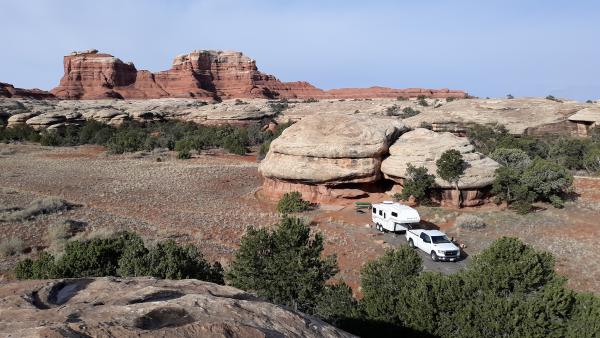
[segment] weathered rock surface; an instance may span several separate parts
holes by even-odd
[[[406,170],[409,163],[416,167],[422,166],[428,169],[429,173],[436,176],[435,184],[442,189],[455,189],[454,185],[438,177],[436,172],[437,168],[436,162],[444,152],[450,149],[458,150],[467,164],[464,174],[460,178],[458,182],[459,189],[466,191],[465,205],[470,206],[481,204],[482,194],[477,194],[478,190],[488,188],[493,182],[495,175],[495,170],[500,166],[495,161],[479,153],[475,152],[473,147],[469,142],[467,138],[459,137],[447,132],[434,132],[427,129],[419,128],[402,135],[389,149],[390,155],[382,163],[381,170],[386,178],[393,180],[401,185],[406,175]],[[442,192],[442,200],[455,200],[459,196],[452,192]]]
[[[4,83],[0,82],[0,97],[13,98],[21,98],[44,99],[51,99],[55,96],[49,92],[41,90],[36,88],[35,89],[31,89],[15,88],[12,84]]]
[[[381,176],[380,167],[382,158],[387,152],[389,145],[403,132],[408,129],[398,119],[341,114],[339,115],[318,115],[307,117],[285,130],[282,135],[272,142],[268,154],[259,166],[259,170],[266,179],[263,186],[263,194],[269,197],[276,198],[289,191],[300,191],[305,199],[313,201],[321,201],[325,199],[341,197],[354,197],[365,194],[359,190],[357,185],[367,185],[379,180]]]
[[[494,160],[474,151],[474,148],[466,137],[459,137],[447,132],[435,132],[421,127],[404,134],[389,148],[390,156],[383,161],[381,169],[385,176],[392,179],[405,177],[407,165],[411,164],[417,167],[422,166],[428,169],[430,174],[436,175],[436,184],[443,188],[454,188],[454,185],[439,178],[436,173],[437,167],[436,162],[445,151],[452,149],[459,150],[467,164],[465,172],[458,181],[458,187],[464,189],[490,186],[494,179],[494,172],[500,166]]]
[[[363,97],[415,97],[421,95],[432,97],[449,97],[464,98],[467,94],[462,91],[419,89],[400,90],[377,87],[362,89],[347,89],[324,91],[306,82],[281,82],[276,77],[258,71],[255,61],[239,52],[201,50],[177,56],[173,61],[171,69],[155,73],[143,70],[138,71],[132,63],[126,63],[111,55],[100,53],[95,49],[79,52],[74,52],[64,57],[64,75],[59,85],[51,91],[57,97],[65,99],[96,99],[111,98],[142,99],[172,97],[183,98],[227,99],[232,98],[332,98]]]
[[[578,111],[592,105],[571,101],[559,102],[542,98],[519,98],[515,99],[473,99],[457,100],[442,104],[439,108],[420,109],[423,113],[405,120],[408,125],[414,128],[419,127],[422,123],[451,124],[456,123],[461,124],[476,123],[480,124],[497,123],[504,125],[511,133],[518,134],[527,133],[529,129],[533,129],[542,126],[566,121],[568,117]]]
[[[261,163],[259,169],[263,176],[274,179],[278,179],[315,184],[326,184],[330,185],[346,183],[363,183],[376,181],[380,175],[379,170],[382,156],[386,153],[389,146],[399,135],[408,129],[399,120],[388,118],[353,115],[315,115],[304,119],[285,130],[282,135],[272,142],[267,156]]]
[[[90,278],[84,279],[10,282],[0,286],[0,335],[4,337],[353,337],[319,320],[261,300],[238,289],[195,280],[158,280],[150,278]]]

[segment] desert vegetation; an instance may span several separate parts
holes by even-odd
[[[574,173],[586,172],[593,175],[597,174],[600,167],[600,145],[599,128],[592,129],[590,138],[561,137],[557,138],[511,135],[502,125],[474,125],[469,128],[467,133],[470,140],[477,150],[489,156],[502,165],[497,171],[492,191],[495,195],[498,202],[505,202],[522,214],[528,212],[533,208],[532,203],[540,201],[550,203],[554,206],[560,208],[569,197]]]
[[[37,131],[26,125],[7,128],[0,128],[0,142],[22,141],[37,142],[46,146],[73,146],[87,144],[105,145],[111,153],[118,154],[162,148],[177,151],[179,159],[186,159],[191,157],[191,152],[214,148],[222,148],[233,154],[243,155],[247,153],[249,147],[258,146],[265,154],[271,140],[278,136],[289,124],[278,125],[275,132],[263,131],[260,125],[252,125],[245,127],[236,127],[228,125],[218,126],[204,126],[189,122],[172,121],[144,123],[128,122],[118,127],[114,127],[92,120],[88,120],[81,126],[68,126],[62,130],[51,130]]]
[[[303,200],[300,192],[295,191],[293,192],[289,192],[284,194],[280,200],[278,201],[276,209],[281,214],[285,214],[301,212],[309,210],[311,206],[310,202]]]

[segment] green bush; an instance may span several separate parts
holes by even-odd
[[[423,202],[429,200],[429,192],[435,183],[435,176],[429,174],[427,169],[424,167],[415,167],[409,163],[406,170],[406,175],[403,182],[403,188],[401,193],[398,197],[403,200],[408,200],[412,195],[417,202]]]
[[[314,311],[315,315],[337,327],[344,329],[352,329],[355,321],[361,317],[358,301],[352,296],[352,289],[343,282],[332,285],[326,285],[323,290],[318,300]]]
[[[119,128],[108,141],[107,146],[110,152],[116,154],[120,154],[128,152],[134,152],[142,150],[147,136],[141,129],[133,128],[126,127]]]
[[[417,98],[417,104],[421,106],[425,107],[429,106],[428,102],[426,100],[426,96],[422,95],[419,95]]]
[[[573,182],[573,175],[564,167],[553,161],[536,158],[524,172],[521,178],[521,183],[527,187],[536,194],[536,198],[540,200],[553,202],[563,197],[569,190]]]
[[[402,114],[400,114],[400,117],[403,118],[408,118],[414,116],[415,116],[421,113],[421,111],[414,109],[411,107],[406,107],[402,109]]]
[[[21,125],[17,125],[9,128],[7,127],[0,127],[0,142],[7,143],[13,141],[21,141],[39,142],[40,137],[38,132],[28,125],[23,124]]]
[[[151,276],[164,279],[187,279],[191,278],[204,280],[224,285],[222,268],[218,262],[212,266],[207,262],[197,248],[191,245],[179,246],[173,239],[158,243],[149,249],[139,245],[126,250],[119,260],[119,266],[117,271],[120,276]]]
[[[226,274],[226,278],[232,286],[257,293],[258,295],[278,304],[286,305],[303,312],[314,313],[315,307],[324,291],[326,281],[338,272],[335,256],[328,256],[322,260],[321,256],[323,249],[323,238],[321,234],[310,235],[310,228],[299,218],[284,217],[274,230],[249,228],[246,234],[242,237],[240,247]]]
[[[569,169],[579,170],[584,168],[583,160],[589,146],[589,141],[587,140],[576,138],[561,138],[550,146],[548,156],[555,161]]]
[[[222,267],[217,263],[211,266],[196,248],[189,245],[181,246],[172,241],[160,242],[150,249],[146,248],[141,238],[133,233],[123,232],[110,237],[100,237],[82,241],[74,241],[68,242],[61,257],[57,259],[47,252],[43,252],[36,260],[26,259],[18,263],[15,271],[17,278],[22,279],[99,277],[104,276],[150,276],[169,279],[193,278],[223,284]]]
[[[306,211],[310,209],[310,202],[303,200],[300,192],[295,191],[293,192],[289,192],[284,194],[282,198],[278,202],[277,207],[277,211],[282,214],[285,214]]]
[[[183,159],[183,160],[192,158],[191,157],[191,154],[189,150],[185,148],[177,152],[177,158],[179,159]]]
[[[587,151],[583,160],[583,166],[589,173],[596,174],[600,173],[600,145],[595,145]]]
[[[444,152],[436,162],[437,169],[436,172],[438,176],[442,179],[454,185],[457,192],[459,191],[458,181],[463,174],[466,168],[466,163],[463,158],[461,153],[455,149],[451,149]],[[459,193],[458,207],[462,207],[462,194]]]
[[[497,148],[490,154],[490,158],[494,159],[495,161],[504,166],[516,169],[522,171],[531,163],[531,159],[527,153],[520,149],[501,148]]]

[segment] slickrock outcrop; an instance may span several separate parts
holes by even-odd
[[[55,96],[49,92],[38,89],[37,88],[31,89],[15,88],[12,84],[4,83],[0,82],[0,97],[11,98],[21,98],[44,99],[51,99]]]
[[[10,282],[0,286],[0,336],[13,337],[212,337],[354,337],[349,334],[333,327],[315,318],[266,302],[235,288],[194,280],[158,280],[150,278],[136,278],[120,279],[110,278],[99,278]]]
[[[343,98],[366,97],[415,97],[421,95],[444,98],[448,97],[463,98],[468,95],[462,91],[419,89],[406,89],[400,90],[378,87],[362,89],[358,88],[324,91],[306,82],[281,82],[275,77],[259,71],[254,60],[238,52],[202,50],[180,55],[174,59],[171,69],[155,73],[143,70],[138,71],[132,63],[126,63],[109,54],[99,53],[96,49],[79,52],[74,52],[64,57],[64,75],[59,85],[51,91],[57,97],[65,99],[97,99],[110,98],[143,99],[171,97],[180,98],[226,99],[235,98]]]
[[[515,134],[548,132],[553,133],[576,133],[576,126],[568,122],[567,118],[574,113],[592,105],[571,101],[559,102],[542,98],[518,98],[514,99],[475,99],[457,100],[444,104],[437,108],[420,109],[423,113],[405,120],[408,125],[414,128],[418,127],[423,123],[435,123],[437,126],[476,123],[480,124],[499,123],[505,126],[510,132]]]
[[[364,194],[370,185],[381,178],[380,168],[382,157],[387,153],[389,145],[403,132],[408,129],[397,119],[356,115],[340,115],[318,115],[307,117],[285,130],[282,135],[272,142],[268,154],[259,166],[259,170],[266,179],[263,188],[263,194],[273,198],[278,198],[285,192],[297,190],[303,193],[304,198],[313,201],[322,201],[330,198],[351,197]]]
[[[465,98],[469,95],[463,91],[459,90],[451,90],[446,88],[442,89],[428,89],[416,88],[398,89],[374,86],[376,87],[364,88],[344,88],[328,90],[326,93],[331,95],[332,98],[341,99],[364,98],[393,98],[395,99],[399,97],[406,98],[412,98],[422,96],[430,98]]]
[[[486,198],[486,189],[490,187],[495,177],[495,170],[500,166],[494,160],[474,151],[474,147],[470,144],[467,138],[459,137],[447,132],[434,132],[427,129],[419,128],[404,134],[389,148],[390,156],[383,161],[381,169],[386,178],[393,180],[401,185],[406,175],[406,168],[409,163],[417,167],[422,166],[428,169],[429,174],[436,175],[436,183],[441,189],[439,198],[442,203],[456,203],[458,196],[454,190],[454,185],[439,178],[436,173],[437,167],[436,162],[444,152],[450,149],[456,149],[461,153],[467,164],[465,172],[459,179],[458,186],[462,193],[464,206],[474,206],[484,203]]]

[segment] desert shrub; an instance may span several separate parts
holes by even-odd
[[[448,101],[448,103],[456,100],[456,98],[452,97],[448,97],[444,100],[446,100],[447,103]]]
[[[51,197],[53,196],[34,200],[26,208],[8,213],[0,217],[0,221],[18,221],[28,219],[36,216],[42,214],[47,214],[69,209],[74,206],[66,201],[57,197]]]
[[[600,145],[596,145],[592,147],[587,151],[583,160],[583,166],[589,173],[596,174],[600,173]]]
[[[46,252],[41,252],[36,260],[28,258],[18,262],[15,268],[14,272],[17,279],[45,279],[58,278],[56,271],[56,267],[54,257],[50,254]]]
[[[437,169],[436,172],[439,177],[444,180],[454,185],[456,190],[459,191],[458,182],[461,175],[463,175],[467,165],[459,151],[454,149],[451,149],[444,152],[436,162]],[[459,197],[458,206],[460,207],[462,203],[462,195],[458,193]]]
[[[569,169],[574,169],[576,170],[584,168],[583,160],[589,146],[589,141],[577,138],[561,138],[550,145],[548,155],[553,160]]]
[[[311,236],[309,227],[300,218],[283,217],[277,227],[271,231],[264,228],[260,229],[249,228],[246,234],[242,237],[240,247],[226,274],[226,278],[232,286],[256,293],[275,303],[285,305],[304,312],[313,313],[316,305],[325,288],[325,282],[337,272],[337,264],[334,256],[321,258],[323,247],[323,238],[320,232]]]
[[[408,200],[410,196],[413,196],[417,202],[427,201],[429,198],[429,192],[435,183],[435,176],[428,173],[428,170],[424,167],[415,167],[409,163],[406,170],[406,176],[403,182],[403,188],[401,193],[398,197],[403,200]]]
[[[507,94],[506,97],[508,99],[514,99],[514,96],[511,94]]]
[[[393,105],[391,106],[386,108],[385,113],[386,116],[397,116],[399,115],[400,107],[396,106],[397,105]]]
[[[523,173],[521,179],[521,183],[528,187],[528,189],[536,194],[536,199],[546,201],[550,201],[556,205],[559,198],[562,202],[563,195],[568,192],[573,182],[573,176],[566,168],[555,162],[538,158],[534,160],[531,164]]]
[[[278,101],[280,102],[271,103],[270,106],[271,110],[277,115],[281,114],[284,111],[289,108],[289,105],[287,101]]]
[[[518,149],[502,148],[497,148],[490,154],[490,158],[494,159],[497,162],[502,165],[520,170],[524,170],[531,162],[531,160],[528,154],[522,150]]]
[[[125,126],[118,129],[108,141],[107,146],[110,152],[116,154],[120,154],[128,152],[133,152],[143,150],[143,146],[145,142],[147,136],[141,129]]]
[[[58,258],[44,251],[36,260],[28,259],[18,262],[15,272],[18,279],[59,278],[97,277],[104,276],[150,276],[169,279],[194,278],[222,284],[223,280],[222,268],[217,262],[211,266],[197,249],[191,245],[181,246],[173,241],[160,242],[150,249],[146,248],[143,241],[138,235],[128,232],[123,232],[108,236],[98,236],[85,240],[74,240],[67,243],[64,250],[64,254]]]
[[[224,149],[233,154],[240,155],[246,155],[246,141],[243,135],[237,134],[233,134],[228,136],[224,139],[223,144]]]
[[[325,286],[321,294],[315,307],[314,314],[324,320],[339,328],[346,329],[354,329],[354,322],[361,317],[358,301],[353,297],[351,288],[343,282]]]
[[[22,253],[25,248],[24,242],[20,238],[14,237],[10,237],[0,241],[0,257],[6,257],[11,256]]]
[[[13,141],[21,141],[39,142],[39,133],[34,130],[33,128],[28,125],[23,124],[10,127],[0,127],[0,142],[7,143]]]
[[[320,101],[314,98],[309,98],[304,100],[301,102],[306,103],[313,103],[318,102]]]
[[[164,279],[187,279],[191,278],[198,279],[220,284],[224,284],[223,277],[223,272],[219,263],[216,263],[211,266],[196,247],[189,245],[182,246],[171,240],[158,243],[149,249],[143,246],[138,245],[126,250],[119,260],[119,266],[117,271],[120,276],[151,276]]]
[[[249,103],[247,102],[246,102],[240,99],[235,99],[234,105],[246,105]]]
[[[399,96],[395,99],[398,101],[406,101],[409,100],[405,97]]]
[[[50,130],[52,131],[44,131],[40,133],[40,139],[39,141],[41,145],[46,146],[62,146],[64,141],[60,134],[56,131],[54,130]]]
[[[425,107],[429,106],[428,102],[426,100],[426,96],[422,95],[419,95],[417,98],[417,104],[421,106]]]
[[[422,263],[421,259],[415,251],[406,246],[401,246],[395,250],[388,250],[384,255],[377,259],[366,263],[361,270],[361,285],[364,295],[361,304],[369,318],[382,322],[393,323],[402,323],[403,312],[411,305],[406,303],[407,292],[413,281],[423,269]]]
[[[563,102],[552,95],[549,95],[545,97],[548,101],[549,100],[557,102]]]
[[[306,211],[310,209],[310,202],[303,200],[300,192],[295,191],[293,192],[289,192],[284,194],[278,202],[277,207],[277,211],[282,214],[285,214]]]
[[[411,107],[404,107],[406,108],[402,109],[402,113],[399,116],[402,118],[408,118],[414,116],[415,116],[421,113],[421,111],[414,109]]]
[[[191,154],[189,150],[185,148],[177,152],[177,158],[179,159],[183,159],[183,160],[192,158],[191,157]]]
[[[470,214],[462,214],[457,217],[455,222],[456,226],[460,228],[474,230],[484,228],[486,225],[483,219],[480,217],[476,215]]]
[[[499,142],[509,135],[507,129],[503,125],[497,124],[488,124],[484,125],[478,124],[472,124],[467,129],[467,135],[470,141],[478,152],[485,154],[490,154],[496,149]]]
[[[59,253],[63,251],[67,243],[68,239],[73,236],[73,232],[72,225],[70,221],[65,221],[54,223],[49,225],[47,229],[47,238],[50,244],[49,247],[50,251],[55,253]]]

